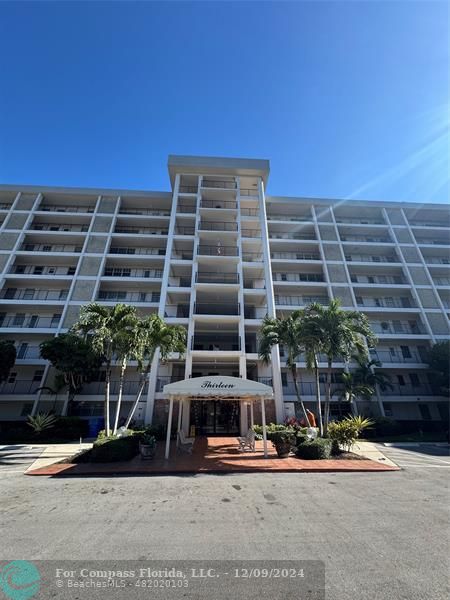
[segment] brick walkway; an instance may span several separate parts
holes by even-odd
[[[269,457],[265,459],[263,455],[263,441],[257,441],[255,452],[238,452],[236,439],[229,437],[196,438],[192,456],[177,450],[173,441],[169,460],[164,460],[164,444],[159,442],[156,457],[152,460],[142,460],[139,456],[129,461],[121,463],[55,464],[29,471],[26,475],[69,476],[87,476],[155,474],[241,472],[319,472],[394,471],[399,469],[370,460],[303,460],[294,456],[284,459],[278,458],[272,444],[268,442]]]

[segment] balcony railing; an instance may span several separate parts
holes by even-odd
[[[375,255],[361,254],[357,255],[353,254],[351,255],[345,255],[346,262],[363,262],[386,263],[400,263],[399,259],[392,255],[387,256],[381,255]]]
[[[192,341],[192,350],[197,351],[240,351],[241,347],[240,338],[238,337],[231,339],[224,339],[212,334],[211,336],[203,337],[195,336]]]
[[[244,288],[247,289],[265,289],[265,282],[264,278],[255,278],[245,277],[244,275]]]
[[[40,346],[30,346],[24,343],[19,346],[16,350],[16,360],[29,359],[40,359]]]
[[[33,252],[61,252],[80,253],[82,250],[82,245],[66,244],[36,244],[26,242],[28,243],[23,243],[20,247],[20,251]]]
[[[253,229],[249,229],[245,228],[247,229],[242,229],[241,233],[242,237],[253,238],[261,238],[262,234],[260,230]]]
[[[209,231],[229,231],[236,232],[238,227],[236,222],[210,222],[201,220],[199,227],[200,230]]]
[[[370,352],[371,358],[378,360],[382,363],[421,363],[425,362],[419,354],[415,350],[409,349],[407,353],[403,353],[401,350],[395,350],[393,353],[388,350],[375,350]]]
[[[271,252],[271,258],[273,259],[306,260],[321,260],[319,253],[295,252]]]
[[[96,382],[85,383],[78,395],[104,395],[105,391],[105,382],[98,381]],[[123,395],[132,395],[136,394],[139,388],[139,381],[125,381],[123,387]],[[119,386],[121,382],[114,380],[110,382],[110,393],[113,395],[117,395],[119,391]],[[146,381],[144,392],[146,392],[148,383]]]
[[[0,203],[0,210],[10,210],[12,207],[12,203]]]
[[[192,260],[193,258],[193,253],[188,251],[178,251],[176,250],[172,252],[172,259],[181,260]]]
[[[136,292],[114,291],[104,291],[100,290],[98,294],[98,298],[99,300],[120,302],[125,301],[136,302],[159,303],[160,299],[160,295],[156,293],[152,292]]]
[[[0,394],[3,395],[18,395],[23,394],[27,395],[31,394],[35,394],[37,389],[41,386],[41,382],[32,380],[17,380],[13,382],[5,382],[0,385]]]
[[[260,252],[249,252],[243,251],[242,256],[243,263],[244,262],[262,262],[264,257],[262,253]]]
[[[168,229],[156,229],[152,227],[125,226],[117,225],[114,230],[114,233],[127,234],[139,234],[162,235],[168,235]]]
[[[433,278],[434,285],[441,286],[449,286],[450,284],[450,278],[444,277],[437,277]]]
[[[162,376],[157,378],[156,387],[156,392],[159,393],[163,392],[163,390],[164,386],[173,383],[184,380],[184,376]]]
[[[227,209],[233,209],[233,210],[237,209],[237,204],[235,201],[225,200],[213,200],[201,199],[201,208]]]
[[[389,284],[394,285],[404,285],[408,283],[406,279],[402,276],[370,276],[370,281],[368,276],[360,276],[352,275],[351,278],[352,283],[367,284],[376,284],[385,285]]]
[[[17,315],[9,317],[0,318],[0,328],[54,328],[58,327],[60,321],[61,315],[53,317],[45,317],[34,315],[24,316],[26,315]]]
[[[240,307],[239,303],[233,304],[214,303],[194,303],[194,314],[201,315],[240,315]]]
[[[450,258],[446,257],[428,257],[424,256],[424,261],[428,264],[437,264],[450,265]]]
[[[409,384],[410,385],[391,384],[393,387],[382,392],[383,396],[432,396],[434,395],[431,387],[422,383],[416,386]]]
[[[273,282],[285,282],[289,283],[304,282],[317,282],[321,283],[324,282],[324,278],[322,274],[306,273],[285,273],[273,272]]]
[[[447,246],[450,245],[450,241],[448,237],[439,239],[433,238],[420,238],[416,236],[416,243],[420,245],[443,245]]]
[[[312,217],[303,216],[289,215],[283,215],[277,214],[279,215],[267,215],[267,220],[270,221],[276,220],[278,221],[301,222],[308,223],[312,223]]]
[[[247,319],[262,319],[267,315],[268,311],[268,310],[267,306],[261,307],[248,306],[244,307],[244,318]]]
[[[156,279],[161,279],[162,277],[163,271],[158,269],[138,269],[115,267],[106,267],[104,271],[104,277],[138,277]]]
[[[175,229],[175,235],[184,235],[191,236],[195,234],[195,228],[191,226],[177,226]]]
[[[404,334],[413,335],[417,334],[420,335],[425,334],[423,327],[417,323],[413,325],[408,323],[399,323],[394,324],[390,322],[371,322],[371,327],[375,334],[396,334],[400,335]]]
[[[94,207],[81,206],[69,205],[59,205],[41,204],[38,209],[39,211],[52,212],[64,212],[87,213],[94,213]]]
[[[352,242],[375,243],[392,243],[392,241],[389,237],[385,236],[373,237],[375,236],[366,236],[344,235],[340,234],[340,242]]]
[[[310,240],[308,241],[316,240],[315,234],[303,233],[299,233],[293,232],[295,233],[279,232],[269,232],[269,239],[279,239],[302,240]]]
[[[71,276],[75,274],[76,267],[72,266],[55,266],[23,265],[13,265],[9,271],[10,274],[21,274],[39,276],[52,276],[56,275],[65,276]]]
[[[281,306],[303,306],[308,305],[312,303],[321,303],[319,304],[327,305],[329,301],[328,297],[324,296],[281,296],[275,295],[275,304]]]
[[[193,186],[181,185],[179,187],[179,193],[192,193],[196,194],[198,190],[198,188],[197,186]]]
[[[363,298],[357,298],[357,305],[360,307],[371,307],[394,308],[413,308],[417,305],[413,299],[406,298],[402,299],[394,298],[375,298],[365,297]]]
[[[241,207],[241,214],[244,216],[258,216],[259,214],[259,209],[255,208],[249,208]]]
[[[159,216],[170,217],[170,210],[152,209],[132,209],[122,208],[118,211],[120,215],[140,215]]]
[[[168,286],[171,287],[185,287],[190,288],[191,286],[191,278],[190,276],[186,277],[181,277],[173,275],[169,275]]]
[[[215,246],[199,245],[197,251],[198,255],[211,256],[238,256],[238,248],[233,246],[225,246],[217,245]]]
[[[202,183],[202,188],[212,188],[229,189],[233,190],[236,189],[236,182],[228,180],[220,180],[205,178],[203,178]]]
[[[380,219],[371,219],[344,217],[336,217],[336,223],[341,224],[359,224],[368,225],[372,224],[379,225],[385,225],[384,221]]]
[[[13,300],[21,299],[24,300],[43,300],[64,301],[68,295],[68,290],[47,290],[23,289],[8,288],[8,289],[0,291],[0,299]]]
[[[165,318],[189,318],[189,311],[190,307],[189,304],[177,304],[173,305],[165,305]]]
[[[196,275],[196,283],[212,283],[235,284],[239,283],[239,273],[202,272],[198,272]]]
[[[193,204],[187,205],[183,204],[179,204],[177,207],[177,213],[189,214],[193,214],[196,213],[196,205],[191,205]]]
[[[450,222],[440,221],[436,221],[428,220],[424,221],[418,220],[409,220],[409,222],[410,226],[415,227],[423,227],[421,226],[430,227],[450,227]]]
[[[243,196],[251,196],[258,197],[259,195],[258,189],[244,188],[240,188],[240,195]]]
[[[315,383],[307,382],[299,382],[298,386],[300,395],[309,396],[316,396],[316,387]],[[282,386],[283,393],[289,395],[296,395],[294,383],[289,381]],[[319,387],[322,397],[326,392],[326,383],[320,383]],[[338,384],[334,383],[331,386],[332,393],[341,387],[343,387]]]
[[[118,247],[112,246],[109,250],[109,254],[139,255],[148,255],[165,256],[166,251],[164,248],[144,247]]]
[[[87,232],[89,229],[89,225],[69,225],[49,223],[33,223],[30,229],[34,231],[44,231],[67,232]]]

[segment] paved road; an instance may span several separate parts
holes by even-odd
[[[120,561],[128,559],[190,560],[295,560],[304,559],[325,561],[328,600],[440,600],[448,597],[449,546],[448,542],[449,502],[448,474],[444,469],[407,467],[404,471],[387,473],[337,474],[243,474],[208,476],[70,479],[31,477],[13,473],[0,475],[0,519],[3,543],[0,547],[0,560],[22,559],[113,560]],[[248,592],[234,595],[228,586],[218,584],[217,598],[253,598],[254,585],[250,582]],[[260,597],[272,600],[294,598],[281,591],[275,579],[268,583],[269,591]],[[80,599],[125,597],[91,592],[87,595],[80,590],[76,595]],[[186,600],[190,596],[166,596]],[[76,597],[57,595],[58,599]]]
[[[393,446],[377,445],[381,452],[393,461],[399,466],[406,469],[450,469],[450,449],[448,445],[431,444],[419,444],[415,445],[405,444],[396,444]]]
[[[18,444],[12,444],[10,445],[0,445],[0,475],[7,473],[9,474],[16,473],[23,473],[42,453],[44,449],[43,447],[34,447],[30,445]]]

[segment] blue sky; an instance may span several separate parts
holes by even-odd
[[[166,162],[168,153],[270,158],[271,170],[268,193],[280,195],[448,202],[449,193],[449,54],[448,3],[430,0],[315,2],[75,2],[0,2],[0,182],[7,183],[169,190]]]

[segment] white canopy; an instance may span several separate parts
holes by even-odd
[[[175,398],[189,397],[196,398],[240,399],[253,398],[273,398],[273,391],[271,387],[261,383],[250,380],[234,377],[220,376],[207,376],[187,379],[177,382],[165,385],[163,389],[164,393]]]

